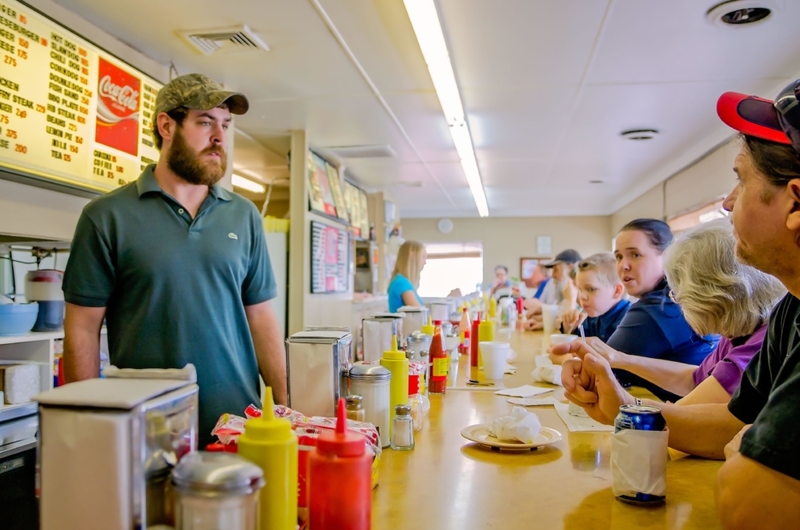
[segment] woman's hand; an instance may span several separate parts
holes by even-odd
[[[612,348],[596,337],[587,337],[585,341],[577,340],[564,344],[555,345],[551,348],[554,355],[562,355],[570,353],[582,358],[589,353],[599,356],[609,363],[612,368],[620,368],[626,355]]]

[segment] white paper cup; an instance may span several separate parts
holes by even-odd
[[[513,328],[501,328],[496,331],[496,341],[501,342],[510,343],[511,335],[513,331]]]
[[[551,345],[555,345],[569,343],[579,338],[575,335],[559,334],[551,334],[550,339]]]
[[[544,335],[547,337],[553,334],[555,330],[555,322],[558,315],[559,307],[558,305],[550,305],[546,304],[542,306],[542,319]]]
[[[502,379],[504,374],[510,349],[510,343],[497,342],[494,341],[490,342],[480,342],[479,347],[483,361],[484,371],[484,376],[488,379]]]

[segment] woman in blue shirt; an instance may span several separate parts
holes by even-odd
[[[668,225],[662,221],[651,219],[636,219],[623,227],[617,236],[615,254],[617,262],[617,271],[628,295],[639,299],[630,308],[607,343],[612,348],[629,354],[662,359],[688,364],[699,365],[715,347],[719,337],[710,335],[702,337],[695,333],[686,321],[680,307],[669,297],[670,289],[666,280],[663,265],[663,252],[672,241],[673,236]],[[623,370],[614,370],[622,385],[644,386],[662,400],[674,401],[680,398],[643,379]]]
[[[416,291],[419,285],[420,274],[426,263],[427,257],[424,245],[415,241],[406,241],[400,247],[388,291],[389,312],[395,312],[402,306],[422,306],[423,304]]]

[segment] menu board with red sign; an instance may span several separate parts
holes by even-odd
[[[146,164],[155,162],[159,155],[154,145],[151,133],[155,96],[162,85],[30,8],[14,0],[0,0],[0,146],[0,168],[72,186],[107,192],[136,179]]]

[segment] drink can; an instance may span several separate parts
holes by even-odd
[[[659,407],[644,405],[634,405],[628,404],[620,406],[619,412],[614,421],[615,433],[625,429],[631,430],[652,431],[664,431],[666,428],[666,422]],[[621,495],[616,498],[627,503],[643,505],[649,505],[659,503],[665,501],[665,496],[654,495],[636,492],[635,496]]]

